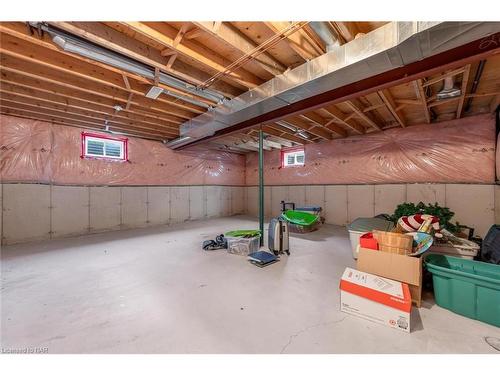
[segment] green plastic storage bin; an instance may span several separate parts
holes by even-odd
[[[500,265],[481,262],[449,256],[434,254],[430,254],[425,259],[426,266],[433,276],[434,291],[436,303],[440,306],[461,315],[500,327]]]

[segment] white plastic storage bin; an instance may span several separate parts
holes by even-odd
[[[233,254],[246,256],[251,253],[259,250],[260,246],[260,236],[248,238],[238,237],[226,237],[228,246],[227,249],[228,253]]]
[[[347,226],[348,231],[351,245],[351,248],[354,259],[357,259],[358,253],[357,249],[359,244],[359,240],[361,236],[365,233],[370,232],[374,230],[386,231],[390,231],[394,228],[394,224],[390,221],[380,218],[356,218],[352,223]]]

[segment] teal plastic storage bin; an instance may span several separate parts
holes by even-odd
[[[434,254],[430,254],[425,259],[426,268],[432,273],[435,298],[437,304],[458,314],[475,319],[500,327],[500,265],[481,262],[449,256]]]

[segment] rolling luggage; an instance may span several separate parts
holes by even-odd
[[[290,256],[289,247],[289,237],[288,222],[281,218],[272,218],[269,224],[268,237],[268,243],[269,249],[276,255],[285,253]]]

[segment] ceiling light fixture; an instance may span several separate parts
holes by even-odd
[[[163,92],[163,89],[160,87],[156,86],[152,86],[149,90],[145,95],[147,98],[156,99],[160,96],[159,95]]]

